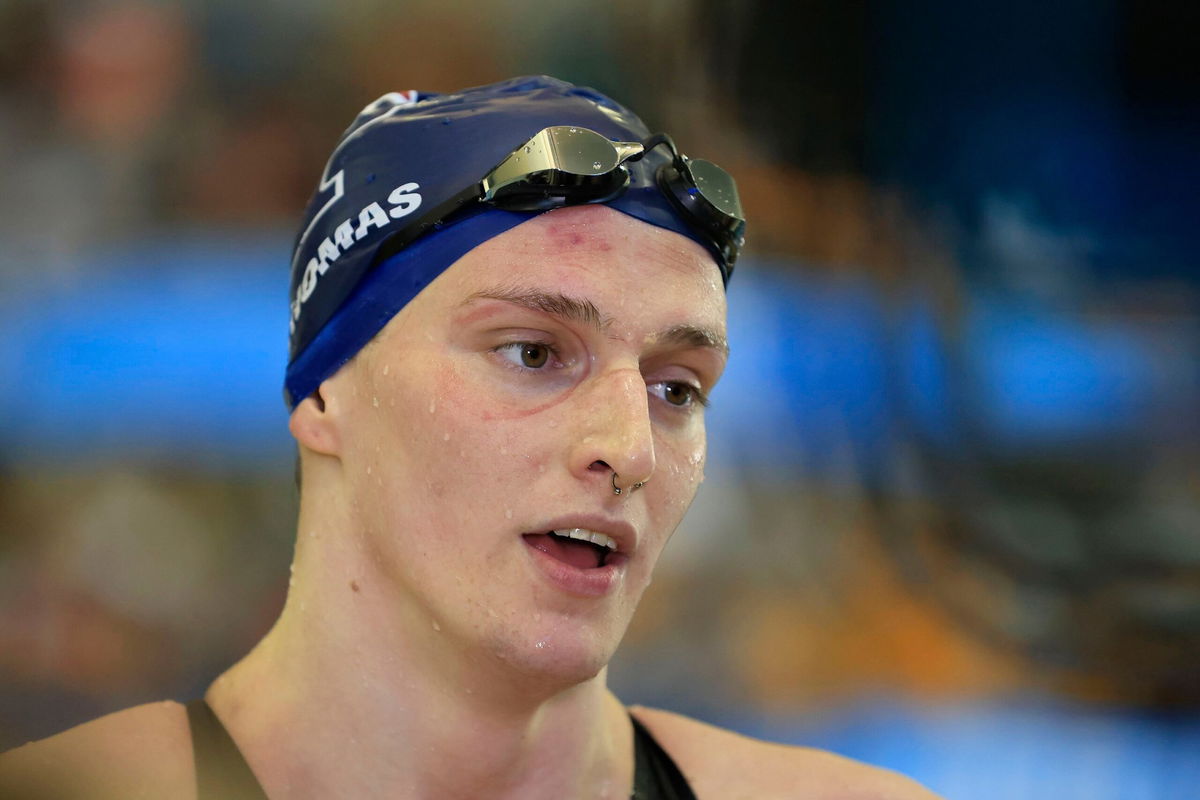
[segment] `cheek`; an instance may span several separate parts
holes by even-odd
[[[536,428],[531,429],[526,419],[533,412],[512,414],[497,413],[497,402],[492,391],[450,365],[438,367],[434,377],[432,393],[436,400],[430,404],[435,410],[427,415],[428,429],[424,434],[432,454],[429,461],[438,465],[443,490],[468,491],[474,498],[492,489],[499,491],[511,485],[528,484],[530,467],[544,471],[545,463],[536,439]]]
[[[453,464],[463,438],[458,428],[455,410],[463,407],[465,395],[452,372],[440,366],[431,369],[424,357],[394,357],[375,366],[366,393],[357,396],[354,414],[368,423],[356,426],[356,450],[363,455],[365,466],[357,470],[359,479],[390,497],[405,501],[383,505],[402,507],[425,498],[442,498],[448,490],[446,478],[454,474]]]
[[[387,375],[377,374],[374,388],[379,404],[368,396],[357,411],[372,420],[370,425],[363,426],[357,448],[365,455],[365,467],[357,470],[358,490],[363,514],[369,515],[368,529],[382,534],[375,546],[385,550],[397,545],[407,550],[418,546],[431,564],[440,564],[488,519],[484,517],[504,488],[503,470],[496,469],[496,453],[505,446],[495,425],[483,419],[488,400],[448,364],[428,365],[415,358],[393,363]]]
[[[661,502],[654,504],[656,518],[655,522],[665,528],[668,534],[674,530],[692,502],[704,478],[704,468],[706,457],[706,444],[703,424],[698,424],[695,432],[685,437],[666,441],[660,439],[657,445],[657,468],[652,480],[660,480]]]

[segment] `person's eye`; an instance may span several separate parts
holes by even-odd
[[[685,382],[671,381],[666,381],[648,385],[649,392],[662,399],[671,405],[683,408],[699,405],[706,406],[708,402],[706,395],[697,387]]]
[[[516,366],[529,369],[540,369],[549,364],[554,352],[553,348],[546,344],[534,342],[515,342],[495,347],[495,352],[499,353],[503,358]]]

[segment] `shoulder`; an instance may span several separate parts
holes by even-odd
[[[185,707],[177,702],[166,701],[138,706],[101,717],[46,739],[30,743],[0,755],[0,797],[24,800],[47,800],[51,798],[176,798],[190,800],[195,797],[191,738]]]
[[[937,800],[937,796],[902,775],[820,750],[769,743],[744,736],[670,712],[635,706],[629,709],[677,763],[700,800],[711,798],[754,798],[760,800],[803,797],[825,800]]]

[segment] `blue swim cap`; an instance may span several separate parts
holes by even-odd
[[[423,210],[436,208],[483,179],[501,161],[543,128],[561,125],[586,127],[613,141],[641,142],[651,133],[633,112],[591,88],[579,87],[544,75],[514,79],[447,95],[415,92],[389,93],[367,106],[340,138],[305,213],[292,258],[290,304],[290,354],[285,379],[285,400],[290,410],[356,354],[405,305],[444,270],[476,246],[541,212],[510,212],[479,203],[468,205],[391,255],[385,245],[392,238],[411,233]],[[712,242],[690,226],[654,182],[657,168],[672,157],[662,147],[629,164],[629,188],[605,204],[641,220],[691,238],[711,250]]]

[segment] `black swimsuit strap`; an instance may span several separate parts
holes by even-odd
[[[186,705],[193,744],[198,800],[268,800],[265,794],[242,754],[224,726],[202,697]]]
[[[634,790],[631,800],[696,800],[695,796],[679,768],[648,731],[631,713],[630,715],[634,731],[635,769]]]
[[[202,697],[186,705],[193,745],[198,800],[267,800],[265,793],[227,730]],[[676,764],[638,720],[630,715],[634,733],[635,768],[633,800],[697,800]]]

